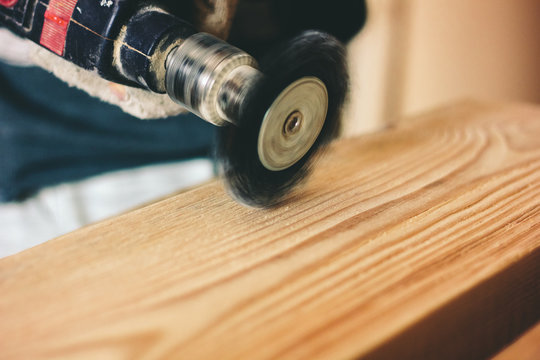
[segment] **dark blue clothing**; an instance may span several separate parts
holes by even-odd
[[[177,161],[195,157],[204,157],[210,154],[215,132],[214,126],[191,114],[187,114],[160,120],[141,120],[127,114],[118,108],[92,97],[80,90],[71,87],[44,70],[34,67],[27,68],[10,66],[0,62],[0,202],[20,200],[46,186],[80,179],[108,171],[129,168],[153,163]]]

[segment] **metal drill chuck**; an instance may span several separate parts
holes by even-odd
[[[181,45],[171,51],[167,58],[165,84],[168,95],[175,101],[183,105],[205,120],[219,126],[223,125],[227,122],[234,123],[245,94],[261,75],[257,68],[256,61],[251,56],[235,47],[209,34],[203,33],[197,33],[184,40]]]
[[[259,85],[263,75],[257,68],[256,61],[249,55],[233,46],[206,33],[198,33],[189,37],[169,54],[166,65],[166,89],[170,97],[207,121],[220,126],[228,122],[236,124],[250,93]],[[264,167],[272,171],[279,171],[290,167],[302,158],[309,150],[316,140],[324,124],[328,106],[328,93],[323,81],[311,76],[298,79],[284,89],[276,98],[265,113],[257,140],[258,144],[257,148],[258,158]]]

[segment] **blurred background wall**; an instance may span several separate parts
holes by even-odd
[[[366,27],[351,43],[349,48],[352,78],[351,100],[345,114],[346,123],[345,134],[350,135],[378,129],[406,117],[455,100],[466,98],[531,102],[540,104],[540,1],[536,0],[368,0],[369,15]]]

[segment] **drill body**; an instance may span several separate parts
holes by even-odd
[[[159,93],[165,93],[164,76],[165,58],[172,47],[177,46],[179,41],[196,32],[190,24],[164,9],[169,8],[176,12],[189,11],[189,5],[178,5],[172,6],[166,1],[158,5],[131,0],[0,0],[0,22],[21,36],[27,38],[80,67],[98,74],[105,79],[128,85],[146,88]]]

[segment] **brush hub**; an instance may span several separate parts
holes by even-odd
[[[287,119],[284,124],[283,129],[283,135],[286,136],[293,136],[300,131],[302,126],[303,120],[303,114],[299,111],[293,111],[287,118]]]
[[[326,87],[322,81],[315,77],[303,77],[292,83],[279,94],[268,109],[261,124],[258,140],[258,152],[259,158],[264,167],[272,171],[278,171],[286,169],[298,162],[309,150],[315,142],[323,127],[328,109],[328,93]]]

